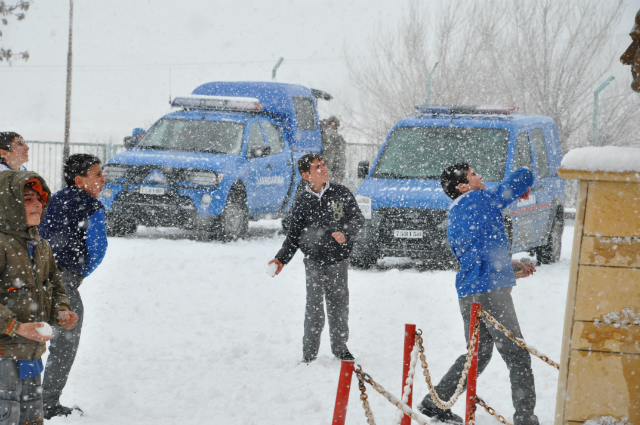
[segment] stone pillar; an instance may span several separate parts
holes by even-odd
[[[620,323],[624,318],[615,319],[615,311],[622,316],[623,310],[640,314],[640,172],[617,172],[572,170],[561,168],[558,173],[562,178],[580,180],[562,346],[556,410],[555,425],[575,425],[605,416],[613,416],[619,420],[625,416],[631,424],[640,424],[640,326]],[[612,319],[612,324],[603,323]]]

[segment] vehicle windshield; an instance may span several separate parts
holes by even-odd
[[[444,168],[459,162],[468,162],[472,168],[482,175],[485,181],[494,182],[501,182],[503,178],[507,153],[509,130],[499,129],[448,127],[400,127],[394,131],[379,159],[372,177],[377,178],[420,179],[439,179]]]
[[[241,150],[244,125],[238,123],[221,121],[162,119],[151,128],[138,145],[141,149],[160,149],[229,154],[239,154]]]

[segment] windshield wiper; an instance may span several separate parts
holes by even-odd
[[[404,179],[423,179],[425,180],[440,179],[440,176],[409,176],[401,174],[396,173],[392,173],[383,172],[379,173],[376,173],[371,176],[374,178],[381,178]]]
[[[169,148],[161,146],[152,145],[150,146],[139,146],[140,148],[145,149],[153,149],[162,150],[166,150]]]
[[[203,149],[198,151],[208,153],[221,154],[226,154],[226,152],[221,151],[213,149]]]
[[[400,174],[396,173],[380,172],[373,175],[371,176],[374,178],[383,178],[400,179],[413,178]]]

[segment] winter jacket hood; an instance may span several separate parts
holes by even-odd
[[[21,324],[27,322],[47,322],[52,325],[58,325],[57,314],[59,310],[70,310],[69,302],[50,246],[45,240],[40,238],[37,226],[29,227],[27,223],[24,205],[24,185],[30,180],[35,179],[36,188],[48,197],[50,193],[45,181],[36,172],[7,171],[0,173],[0,358],[19,360],[36,360],[46,351],[46,345],[17,335],[17,331]]]
[[[27,222],[24,204],[24,186],[29,180],[36,179],[40,185],[39,189],[45,192],[47,197],[40,220],[44,218],[45,212],[50,200],[50,191],[45,181],[41,176],[34,172],[22,171],[5,171],[0,173],[0,217],[0,232],[17,237],[26,239],[39,241],[39,234],[37,226],[29,227]]]

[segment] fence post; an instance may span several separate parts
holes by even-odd
[[[475,407],[476,390],[477,382],[478,350],[479,346],[479,332],[476,344],[467,377],[466,402],[465,419],[465,424],[470,425],[474,423],[469,421],[471,413]],[[469,341],[472,340],[475,326],[477,320],[481,320],[478,317],[478,313],[481,309],[481,303],[471,303],[469,335]]]
[[[332,425],[344,425],[345,423],[348,402],[353,372],[354,370],[354,360],[349,361],[342,360],[335,405]]]
[[[403,371],[402,374],[401,401],[404,394],[404,390],[406,385],[406,382],[409,372],[411,360],[411,353],[415,344],[416,324],[405,324],[404,343]],[[411,425],[411,418],[404,413],[400,425]],[[407,406],[412,407],[413,385],[411,383],[410,388],[411,392],[409,393],[407,403],[406,401]]]

